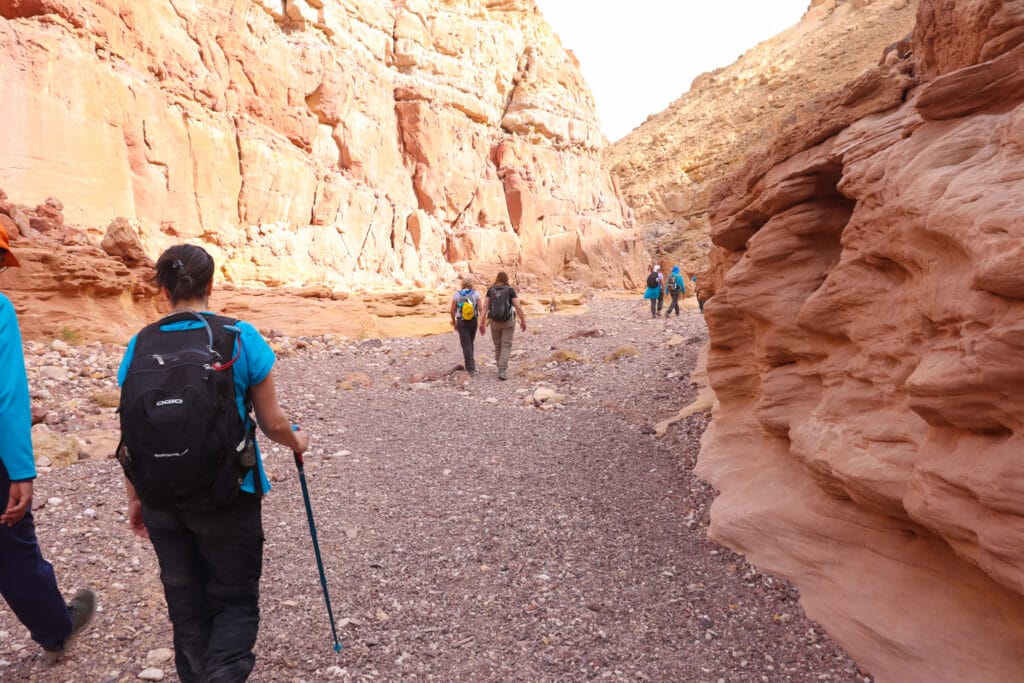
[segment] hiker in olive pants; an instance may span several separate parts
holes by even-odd
[[[483,301],[481,318],[480,333],[484,334],[488,325],[491,325],[491,334],[494,344],[498,370],[498,379],[507,380],[507,371],[516,321],[514,316],[518,315],[521,329],[526,330],[525,315],[514,289],[510,287],[507,273],[502,271],[497,274],[494,284],[488,289]]]

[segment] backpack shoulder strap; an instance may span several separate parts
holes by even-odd
[[[241,331],[237,326],[239,319],[212,314],[203,314],[209,323],[214,339],[214,350],[221,355],[221,360],[214,366],[220,371],[231,371],[232,366],[241,354]],[[247,390],[243,400],[243,404],[247,413],[251,413],[253,409],[251,399],[251,390]],[[234,397],[234,387],[232,383],[230,399]],[[237,355],[235,351],[236,344],[238,349]]]

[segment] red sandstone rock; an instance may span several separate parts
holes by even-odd
[[[713,219],[712,296],[705,309],[710,335],[708,376],[718,398],[713,421],[705,436],[698,471],[721,492],[712,512],[712,534],[766,569],[784,574],[800,587],[804,604],[858,662],[882,681],[1016,680],[1024,644],[1024,484],[1020,463],[1024,426],[1024,232],[1018,200],[1024,193],[1024,91],[1020,83],[1021,3],[922,0],[913,42],[913,70],[890,63],[892,79],[909,71],[922,82],[900,103],[875,96],[888,90],[851,85],[845,101],[820,106],[841,129],[822,139],[831,126],[794,124],[736,177],[720,185],[720,207]]]

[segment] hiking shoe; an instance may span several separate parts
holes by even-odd
[[[498,372],[498,379],[501,380],[507,380],[507,376],[506,371],[502,370]]]
[[[71,630],[61,646],[52,649],[44,648],[45,656],[49,662],[54,663],[60,659],[77,635],[89,624],[95,613],[97,604],[97,599],[95,593],[88,589],[80,589],[67,605],[72,625]]]

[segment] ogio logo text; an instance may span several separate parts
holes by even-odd
[[[155,406],[159,407],[160,406],[175,404],[183,404],[183,400],[176,398],[174,399],[166,399],[156,402]]]

